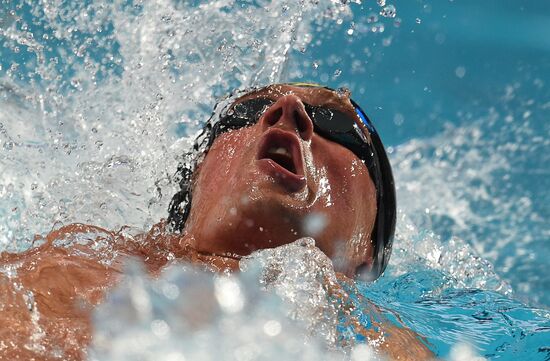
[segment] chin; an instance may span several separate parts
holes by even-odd
[[[257,250],[278,247],[292,242],[299,238],[291,230],[293,226],[285,225],[279,225],[273,226],[266,222],[256,219],[252,219],[247,217],[237,222],[229,222],[214,230],[207,237],[200,239],[197,247],[199,251],[219,255],[231,255],[246,256]]]
[[[213,238],[217,240],[215,247],[244,256],[249,254],[259,249],[272,248],[290,243],[301,237],[302,218],[298,212],[280,201],[281,194],[270,193],[269,196],[262,196],[258,198],[251,197],[232,212],[219,225]]]
[[[220,255],[227,254],[247,255],[258,249],[272,248],[293,242],[306,235],[302,233],[304,217],[309,213],[310,207],[308,187],[299,192],[290,192],[268,175],[250,168],[227,182],[228,186],[224,189],[219,189],[220,193],[215,194],[211,193],[201,195],[217,201],[191,214],[190,231],[196,238],[197,249],[202,252]]]

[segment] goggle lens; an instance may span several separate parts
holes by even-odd
[[[313,123],[315,132],[323,137],[335,142],[349,149],[356,155],[366,163],[367,167],[372,166],[372,152],[370,151],[370,144],[355,120],[348,115],[337,110],[324,107],[316,106],[304,103],[305,109]],[[275,101],[267,98],[254,98],[236,104],[214,125],[212,135],[211,141],[224,132],[237,129],[255,124],[261,116]]]

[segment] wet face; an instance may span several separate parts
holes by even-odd
[[[331,258],[337,271],[353,276],[359,266],[370,266],[373,250],[370,238],[376,214],[376,190],[366,167],[359,158],[346,148],[315,133],[312,121],[305,110],[304,103],[338,110],[359,121],[348,97],[325,89],[275,85],[237,99],[234,106],[252,98],[267,98],[273,101],[254,125],[224,133],[217,137],[197,171],[192,192],[192,205],[185,231],[195,249],[202,254],[238,258],[259,249],[275,247],[292,242],[301,237],[309,236],[314,238],[318,247]]]

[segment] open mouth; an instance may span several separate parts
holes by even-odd
[[[272,146],[267,150],[265,158],[271,159],[284,168],[291,172],[296,174],[296,167],[293,160],[292,156],[287,148],[279,146]]]
[[[278,129],[271,129],[265,135],[260,144],[257,159],[261,168],[287,189],[292,192],[302,190],[306,183],[304,175],[304,170],[300,142],[295,134]]]

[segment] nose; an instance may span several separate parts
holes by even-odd
[[[298,132],[301,138],[306,141],[310,140],[313,134],[313,123],[306,111],[304,105],[298,96],[291,94],[280,97],[266,112],[265,112],[261,120],[263,129],[266,130],[271,127],[276,127],[294,132]]]

